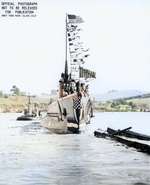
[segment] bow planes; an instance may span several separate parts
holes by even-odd
[[[83,68],[86,58],[90,56],[89,52],[88,54],[89,49],[83,49],[83,43],[80,38],[80,34],[83,30],[80,27],[84,21],[83,21],[81,17],[74,15],[66,14],[66,53],[65,68],[64,73],[61,74],[61,78],[59,81],[59,85],[55,101],[51,101],[51,103],[48,107],[47,111],[47,115],[41,119],[41,126],[45,127],[51,131],[51,133],[67,133],[69,132],[74,133],[85,132],[86,124],[90,123],[91,117],[93,117],[92,104],[89,94],[89,86],[87,83],[96,78],[96,73],[87,69]]]

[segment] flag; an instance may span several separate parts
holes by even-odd
[[[78,62],[80,64],[84,64],[86,62],[82,60],[84,59],[79,59]]]
[[[74,44],[75,47],[80,47],[81,49],[82,45]]]
[[[76,27],[78,26],[71,25],[71,27],[77,28]]]
[[[87,50],[83,50],[83,52],[86,52],[90,49],[88,48]]]
[[[84,22],[81,17],[74,15],[72,15],[68,14],[68,23],[83,23]]]
[[[69,27],[68,25],[67,30],[68,33],[69,31],[72,32],[76,30],[76,27]]]
[[[76,38],[80,38],[80,36],[76,36]]]
[[[69,40],[68,38],[69,42],[75,40],[77,38],[69,38]]]
[[[76,50],[80,50],[84,48],[75,48],[75,52]]]
[[[74,37],[79,33],[68,33],[68,37]]]
[[[80,36],[75,36],[77,37],[68,38],[69,40],[69,42],[80,38]]]
[[[74,55],[70,55],[71,58],[74,58]]]
[[[72,32],[76,30],[76,28],[74,28],[69,31]]]
[[[79,67],[80,73],[80,77],[87,79],[88,78],[96,78],[96,73],[87,69],[85,69],[81,67]]]
[[[88,54],[86,55],[83,56],[86,57],[91,56]]]
[[[79,53],[77,54],[75,55],[77,56],[82,54],[83,53]]]

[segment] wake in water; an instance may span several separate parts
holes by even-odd
[[[39,134],[50,134],[50,131],[44,127],[43,128],[40,124],[40,122],[33,122],[29,124],[23,127],[22,126],[21,133],[22,134],[34,135]]]

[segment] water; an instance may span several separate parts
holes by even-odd
[[[21,185],[31,185],[36,184],[43,185],[56,184],[60,185],[81,184],[91,185],[102,184],[150,184],[150,156],[144,153],[142,153],[129,149],[114,141],[94,137],[93,132],[99,128],[106,130],[108,126],[115,129],[123,129],[132,126],[134,132],[135,131],[150,135],[150,113],[96,113],[94,118],[92,118],[90,125],[87,125],[86,133],[82,134],[50,134],[48,130],[42,127],[37,123],[33,123],[33,121],[16,121],[17,116],[21,114],[9,113],[0,114],[0,185],[10,185],[14,184]]]

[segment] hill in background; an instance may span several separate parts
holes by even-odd
[[[29,100],[27,96],[18,96],[8,95],[7,98],[1,97],[0,98],[0,113],[11,112],[21,112],[28,106]],[[38,108],[41,110],[46,110],[48,106],[50,100],[50,96],[34,96],[36,97],[31,97],[31,99],[30,100],[32,104],[37,104]]]
[[[91,100],[95,99],[95,101],[93,101],[93,107],[95,112],[108,111],[150,111],[150,93],[145,92],[143,91],[139,91],[132,90],[128,91],[112,91],[108,93],[99,94],[95,95],[91,95]],[[21,112],[28,106],[29,100],[27,96],[8,95],[7,97],[5,96],[1,96],[0,99],[0,113],[11,112]],[[39,110],[47,110],[48,105],[50,104],[51,100],[55,100],[57,95],[55,94],[51,94],[53,95],[45,96],[32,96],[31,98],[31,102],[32,104],[36,104],[38,106]],[[124,101],[122,100],[120,99],[124,99]]]
[[[123,91],[111,91],[107,93],[99,94],[92,94],[90,95],[91,99],[91,100],[95,99],[95,101],[105,102],[111,100],[123,98],[140,98],[141,96],[148,95],[150,96],[150,93],[145,91],[133,90],[127,90]]]

